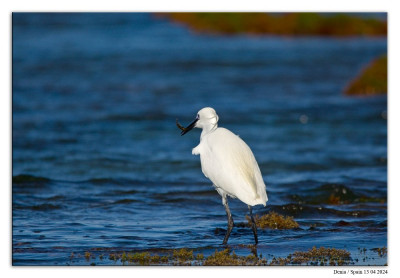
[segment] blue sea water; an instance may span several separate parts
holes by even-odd
[[[356,264],[385,264],[388,260],[372,250],[387,246],[387,97],[348,97],[342,93],[350,82],[371,60],[387,51],[387,38],[343,38],[251,36],[218,36],[194,33],[186,27],[148,13],[99,14],[53,13],[14,13],[12,21],[12,112],[12,160],[13,164],[12,205],[13,265],[59,265],[92,263],[77,255],[88,251],[99,254],[114,251],[150,251],[162,248],[187,248],[199,250],[206,254],[220,248],[227,223],[220,197],[201,171],[199,157],[190,154],[199,141],[200,131],[194,130],[182,137],[175,123],[176,118],[185,125],[193,120],[198,110],[206,106],[214,107],[220,117],[219,125],[239,135],[253,150],[266,183],[269,200],[266,207],[254,207],[254,213],[260,215],[272,211],[291,216],[300,224],[300,228],[292,230],[259,230],[258,252],[265,256],[285,256],[296,251],[322,246],[349,250]],[[251,252],[242,245],[253,244],[253,234],[250,228],[235,227],[228,243],[238,255]],[[237,200],[229,200],[235,223],[246,223],[247,206]],[[97,260],[95,264],[115,264],[107,260]]]

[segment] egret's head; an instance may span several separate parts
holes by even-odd
[[[197,121],[195,127],[198,128],[205,128],[209,127],[211,128],[217,124],[219,118],[214,109],[210,107],[205,107],[199,111],[196,118],[197,118]]]
[[[213,108],[209,107],[205,107],[198,112],[196,118],[190,125],[183,129],[182,130],[181,135],[183,135],[190,131],[191,129],[196,128],[202,128],[209,131],[214,129],[217,128],[218,118],[219,120],[218,116]]]

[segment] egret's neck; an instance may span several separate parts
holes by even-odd
[[[202,130],[201,137],[201,138],[206,135],[212,132],[218,128],[218,124],[216,122],[215,124],[205,125]]]

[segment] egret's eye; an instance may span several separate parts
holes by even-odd
[[[200,119],[199,113],[198,115],[197,113],[196,119]]]

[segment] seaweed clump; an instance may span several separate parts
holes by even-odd
[[[161,254],[152,254],[149,252],[134,252],[112,253],[109,255],[109,259],[116,262],[120,260],[123,264],[127,263],[144,266],[157,265],[192,265],[192,263],[195,263],[195,258],[192,250],[184,249],[175,249],[170,253],[162,256]],[[204,258],[203,254],[199,254],[196,256],[196,260],[201,260]]]
[[[350,252],[342,249],[331,248],[327,248],[323,247],[317,248],[315,246],[307,251],[297,251],[287,257],[290,261],[290,264],[300,264],[309,263],[313,265],[343,265],[347,264],[351,259]]]
[[[387,247],[384,247],[380,248],[374,248],[371,250],[377,252],[380,257],[386,256],[387,254]]]
[[[221,251],[216,251],[212,254],[206,258],[203,265],[208,266],[229,266],[260,265],[266,265],[267,263],[265,259],[259,258],[253,254],[246,256],[238,256],[233,250],[232,253],[229,249],[225,249]]]
[[[178,249],[173,251],[172,258],[174,262],[174,265],[191,265],[194,258],[193,252],[194,251],[183,248],[182,249]]]
[[[387,54],[377,58],[364,68],[360,74],[355,78],[345,90],[345,94],[350,95],[368,95],[387,94]]]
[[[138,252],[132,253],[131,252],[113,253],[109,253],[109,259],[115,262],[119,261],[123,264],[142,265],[140,266],[161,265],[190,266],[268,266],[266,265],[274,266],[279,265],[283,266],[288,265],[312,265],[316,266],[321,265],[347,265],[351,263],[350,252],[342,249],[328,248],[323,247],[317,248],[315,246],[307,251],[297,251],[285,257],[274,257],[269,261],[260,254],[259,256],[253,253],[246,256],[237,255],[235,252],[228,248],[219,251],[217,250],[209,256],[205,256],[201,253],[196,254],[191,250],[185,248],[179,249],[164,250],[162,253]],[[382,256],[386,255],[387,249],[385,247],[372,249]],[[95,258],[94,254],[87,252],[83,255],[87,261]],[[71,253],[71,260],[74,256]],[[102,259],[103,255],[99,257]]]
[[[205,257],[203,253],[194,254],[193,250],[189,250],[185,248],[180,249],[175,249],[167,251],[169,254],[162,256],[158,254],[151,254],[150,252],[122,253],[111,253],[108,258],[116,262],[119,261],[124,264],[129,263],[135,265],[147,266],[154,265],[190,266],[195,265],[215,266],[256,265],[267,265],[267,261],[260,256],[260,258],[253,254],[246,256],[240,256],[235,254],[235,252],[229,249],[225,249],[221,251],[216,251],[209,256]]]
[[[124,264],[128,262],[134,264],[144,266],[154,265],[167,264],[169,260],[168,257],[164,256],[155,255],[151,255],[150,252],[141,252],[129,253],[123,252],[122,254],[114,253],[109,254],[109,259],[112,260],[117,261],[119,260]]]
[[[261,217],[257,215],[254,218],[257,227],[264,229],[266,228],[275,229],[291,229],[298,228],[299,224],[290,216],[286,216],[286,217],[275,212],[269,212],[269,213],[262,216]],[[246,216],[247,221],[248,219],[249,225],[251,225],[251,218],[248,216]]]

